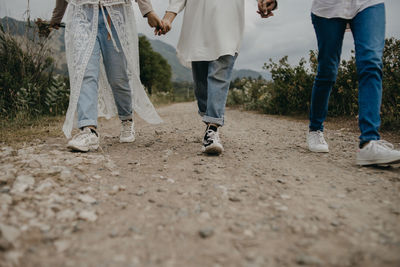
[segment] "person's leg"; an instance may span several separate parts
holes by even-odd
[[[103,12],[100,9],[99,18],[99,37],[107,79],[113,92],[114,98],[117,108],[119,117],[121,121],[120,140],[121,143],[129,143],[135,141],[135,136],[132,107],[132,95],[131,88],[129,83],[127,59],[126,58],[116,31],[106,10],[105,13],[106,20],[104,20]],[[106,27],[106,22],[111,26],[112,36],[115,41],[115,45]]]
[[[309,150],[313,152],[321,152],[325,153],[329,152],[329,148],[324,138],[323,130],[324,130],[323,124],[326,118],[328,110],[328,105],[330,93],[335,82],[340,61],[343,39],[346,26],[346,20],[337,18],[330,19],[319,17],[313,14],[312,15],[312,22],[314,26],[318,44],[318,68],[312,91],[310,110],[309,119],[310,117],[309,131],[307,135],[307,142]]]
[[[123,121],[132,119],[132,94],[129,82],[127,60],[123,51],[116,31],[109,18],[106,10],[105,9],[106,21],[104,21],[102,12],[99,13],[99,36],[102,54],[107,77],[109,83],[113,92],[114,97],[118,112],[119,118]],[[112,35],[116,43],[116,48],[110,37],[106,27],[105,23],[109,23],[111,25]]]
[[[75,151],[85,152],[98,149],[99,145],[99,136],[95,128],[97,127],[98,107],[98,84],[99,72],[100,50],[100,45],[97,37],[94,48],[86,69],[83,80],[77,105],[78,121],[78,127],[81,129],[79,133],[74,136],[68,143],[67,147]]]
[[[208,61],[194,61],[196,62],[192,62],[192,72],[194,83],[194,92],[197,100],[198,108],[198,112],[202,118],[205,114],[207,109],[207,97],[208,91],[207,82],[209,63]]]
[[[328,103],[331,90],[335,82],[340,61],[343,39],[346,27],[346,20],[338,18],[329,19],[316,16],[317,15],[312,14],[312,21],[316,34],[318,45],[318,71],[313,85],[310,112],[310,123],[309,125],[310,131],[323,131],[323,122],[325,121],[328,110]]]
[[[356,60],[359,83],[359,125],[361,133],[360,138],[360,149],[357,154],[357,165],[392,164],[400,162],[400,151],[395,150],[393,145],[381,139],[378,131],[380,124],[380,111],[382,91],[382,60],[385,38],[385,8],[384,4],[379,4],[368,8],[359,13],[351,22],[351,27],[354,37],[356,52]]]
[[[378,131],[380,124],[380,110],[382,95],[382,59],[385,40],[385,7],[383,3],[368,8],[359,13],[350,23],[354,38],[356,55],[356,61],[359,84],[359,127],[361,132],[360,141],[361,146],[365,143],[372,140],[379,140],[380,138]]]
[[[225,108],[227,97],[232,76],[233,67],[237,56],[225,55],[216,60],[209,63],[207,82],[208,91],[207,92],[207,107],[205,115],[203,118],[203,121],[208,124],[215,124],[219,126],[223,126],[224,122],[224,118]]]
[[[98,86],[99,72],[100,50],[100,45],[97,37],[92,54],[88,62],[85,72],[83,80],[77,105],[78,121],[78,128],[82,128],[86,127],[91,126],[97,127],[98,109],[97,110],[98,102]]]
[[[218,127],[223,126],[226,101],[229,89],[229,87],[232,75],[233,66],[237,56],[225,55],[214,61],[208,62],[208,67],[202,78],[203,80],[205,77],[207,91],[203,91],[202,107],[205,112],[203,118],[203,122],[207,123],[207,127],[203,139],[203,144],[202,151],[205,153],[218,155],[223,152],[223,147],[220,141],[218,130]]]

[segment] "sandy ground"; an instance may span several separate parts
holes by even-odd
[[[358,134],[345,129],[327,129],[327,138],[331,152],[327,154],[312,154],[306,148],[305,139],[306,123],[236,110],[227,110],[226,125],[220,133],[226,151],[219,157],[202,155],[200,151],[204,126],[197,115],[194,102],[163,107],[158,110],[166,123],[156,126],[137,121],[137,140],[132,144],[118,144],[119,125],[117,120],[101,122],[102,150],[85,154],[66,151],[64,139],[41,140],[19,149],[3,146],[0,153],[0,266],[297,266],[400,266],[400,165],[386,168],[362,168],[354,165]],[[400,137],[392,137],[391,141],[399,148]]]

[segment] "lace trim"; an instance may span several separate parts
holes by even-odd
[[[134,111],[143,119],[150,123],[157,124],[162,122],[162,120],[157,113],[149,99],[140,80],[139,73],[140,75],[138,43],[138,37],[135,20],[135,16],[132,7],[126,7],[121,10],[119,6],[111,6],[107,8],[117,33],[120,38],[122,49],[127,59],[129,80],[132,91],[133,102],[132,102]]]
[[[67,21],[68,21],[65,35],[66,45],[66,52],[68,67],[70,75],[70,81],[71,87],[70,100],[65,122],[63,128],[65,135],[69,138],[71,135],[75,115],[81,87],[86,68],[93,51],[97,34],[98,6],[89,9],[82,6],[72,6],[67,17]],[[95,20],[96,24],[93,23]]]

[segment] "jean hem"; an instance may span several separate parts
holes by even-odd
[[[89,126],[93,126],[97,127],[97,121],[95,120],[81,120],[83,121],[79,121],[77,125],[78,125],[78,128],[81,128]]]
[[[315,127],[309,126],[309,131],[311,132],[315,131],[319,131],[323,132],[324,131],[324,127]]]
[[[119,119],[122,121],[126,120],[130,120],[133,119],[133,114],[129,114],[131,115],[120,116],[119,114]]]
[[[375,141],[380,140],[380,137],[369,137],[365,138],[360,138],[360,143],[365,143],[371,141]]]
[[[224,118],[216,118],[208,116],[204,115],[206,116],[203,116],[203,122],[207,123],[211,123],[216,124],[220,126],[223,126],[224,124]]]

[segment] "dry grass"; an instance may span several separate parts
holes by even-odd
[[[27,121],[22,119],[12,121],[0,120],[0,145],[18,146],[37,140],[42,140],[48,137],[59,137],[63,136],[62,129],[61,131],[64,116],[59,116],[57,117],[43,117],[38,119]]]

